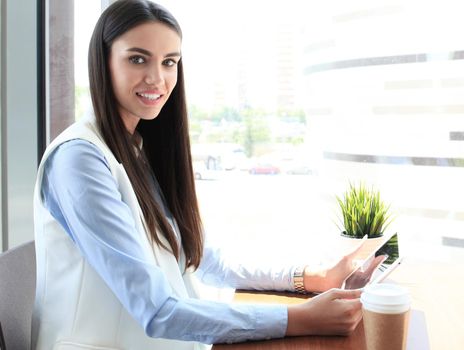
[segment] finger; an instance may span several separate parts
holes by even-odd
[[[331,295],[330,295],[333,300],[338,299],[359,299],[362,292],[362,289],[353,289],[349,290],[337,289],[330,289]]]
[[[357,314],[356,321],[355,319],[356,325],[362,320],[363,316],[362,312],[360,309]]]
[[[384,262],[387,258],[387,256],[385,255],[379,255],[381,256],[377,256],[370,264],[369,267],[365,270],[365,274],[370,276],[380,264]]]

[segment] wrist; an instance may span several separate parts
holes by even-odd
[[[326,277],[326,271],[322,269],[317,270],[313,270],[306,267],[304,270],[304,284],[306,291],[317,292],[321,292],[325,291],[324,285]]]
[[[304,316],[302,315],[302,311],[300,305],[290,305],[287,307],[288,317],[287,328],[286,332],[286,336],[295,336],[302,335],[303,333],[302,325],[304,324]]]

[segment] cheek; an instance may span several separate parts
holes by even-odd
[[[129,71],[126,66],[117,62],[113,62],[110,66],[111,77],[113,89],[116,95],[126,93],[130,86],[132,81],[134,78],[134,74]]]
[[[122,77],[122,71],[118,65],[110,62],[111,83],[112,85],[113,91],[116,97],[119,99],[121,91],[123,87],[123,86],[120,85],[124,82],[124,77]]]
[[[127,73],[124,69],[120,69],[116,71],[116,72],[113,76],[113,81],[114,87],[119,89],[123,89],[127,88],[130,84],[132,79],[131,75]]]
[[[177,83],[177,71],[174,73],[169,75],[166,80],[169,90],[172,91],[175,87]]]

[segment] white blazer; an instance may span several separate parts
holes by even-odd
[[[128,177],[122,165],[117,161],[100,134],[94,120],[85,120],[74,124],[67,129],[52,142],[46,150],[39,168],[34,195],[34,214],[37,263],[37,285],[32,330],[32,349],[45,350],[82,350],[86,349],[101,350],[137,350],[154,349],[181,350],[206,349],[210,347],[200,343],[151,338],[146,335],[141,327],[130,315],[96,272],[84,259],[69,236],[44,206],[41,196],[41,187],[45,161],[54,149],[62,143],[72,139],[83,139],[92,143],[102,151],[119,186],[123,200],[130,208],[135,220],[138,237],[145,247],[145,258],[149,259],[163,270],[175,294],[182,298],[192,297],[197,298],[199,294],[194,287],[193,274],[187,270],[183,275],[174,256],[165,250],[149,242],[142,213]],[[160,235],[162,242],[164,237]]]

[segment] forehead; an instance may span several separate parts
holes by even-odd
[[[115,39],[111,47],[111,51],[118,50],[124,50],[135,47],[146,49],[154,54],[158,53],[175,52],[180,52],[181,44],[181,39],[177,32],[167,25],[161,22],[148,22],[139,25],[131,29]]]

